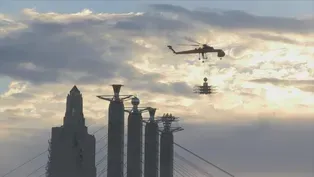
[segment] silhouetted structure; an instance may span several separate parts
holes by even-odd
[[[200,46],[200,45],[202,46],[194,49],[189,50],[181,51],[178,52],[174,50],[172,46],[168,45],[168,48],[175,54],[199,54],[199,61],[201,56],[202,55],[203,62],[204,64],[204,59],[208,59],[206,55],[208,53],[212,53],[216,52],[218,58],[219,56],[220,60],[225,56],[225,52],[221,49],[216,49],[213,47],[206,44],[202,44],[198,42],[191,39],[189,39],[185,38],[190,42],[191,42],[195,43],[190,45],[191,46]]]
[[[114,93],[113,97],[110,95],[102,95],[97,97],[104,100],[110,101],[109,107],[108,128],[108,136],[107,169],[107,177],[123,177],[124,173],[124,117],[124,107],[123,100],[131,97],[133,95],[127,95],[123,98],[119,97],[124,95],[119,95],[120,90],[122,85],[112,85]],[[110,96],[112,98],[107,98]]]
[[[162,130],[160,142],[160,177],[173,177],[173,153],[174,149],[173,144],[174,143],[173,136],[173,132],[184,130],[180,127],[171,127],[172,122],[177,121],[178,118],[173,116],[170,114],[164,114],[161,118],[162,123],[163,121],[163,126],[164,126]]]
[[[129,112],[128,121],[128,133],[127,138],[128,136],[127,145],[127,177],[141,177],[142,175],[142,146],[143,148],[142,139],[143,135],[142,120],[143,122],[142,113],[143,111],[147,110],[147,108],[141,109],[137,106],[140,104],[140,100],[136,97],[133,97],[131,101],[131,102],[133,106],[131,110],[126,110],[126,112]]]
[[[155,119],[155,115],[156,109],[154,108],[149,108],[149,112],[150,116],[149,120],[146,122],[145,131],[145,147],[144,154],[145,152],[144,167],[144,177],[158,177],[159,154],[159,129],[157,121]]]
[[[209,85],[208,86],[207,80],[208,80],[206,77],[203,79],[204,81],[203,85],[199,86],[195,86],[193,92],[199,94],[213,94],[214,92],[213,86]]]
[[[85,125],[85,119],[83,113],[83,105],[82,96],[80,92],[76,86],[74,86],[67,97],[66,107],[66,111],[65,116],[63,122],[63,126],[59,127],[52,127],[51,139],[49,142],[49,158],[48,163],[46,169],[46,176],[49,177],[96,177],[95,156],[95,138],[93,135],[89,135],[87,128]]]

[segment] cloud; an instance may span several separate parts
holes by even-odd
[[[168,12],[177,13],[181,15],[185,15],[192,20],[200,21],[206,23],[210,25],[218,26],[224,28],[233,29],[254,29],[263,30],[261,29],[272,30],[290,32],[295,32],[310,33],[314,28],[313,22],[313,18],[305,19],[296,19],[280,17],[266,17],[253,15],[242,11],[235,10],[215,12],[216,11],[191,11],[177,6],[165,4],[156,4],[151,6],[153,9],[164,12]]]
[[[213,113],[218,113],[226,118],[230,114],[248,115],[253,116],[255,111],[271,114],[275,112],[286,116],[293,106],[301,107],[295,100],[314,98],[305,92],[295,92],[293,96],[289,95],[291,90],[280,86],[266,88],[248,81],[273,76],[284,79],[284,77],[311,79],[312,75],[310,68],[314,64],[311,60],[311,48],[305,48],[299,42],[309,38],[310,34],[295,34],[289,33],[285,36],[278,36],[277,32],[263,24],[265,28],[257,28],[249,32],[246,25],[238,26],[237,33],[231,33],[223,26],[217,27],[214,22],[199,21],[191,25],[186,20],[201,13],[205,17],[212,18],[212,13],[227,19],[240,18],[241,12],[223,11],[208,12],[192,11],[179,7],[168,5],[152,5],[149,12],[117,14],[100,13],[96,14],[86,9],[78,13],[64,14],[51,12],[42,14],[34,9],[23,9],[24,18],[11,20],[22,24],[27,27],[10,33],[0,39],[0,51],[4,57],[0,61],[0,73],[24,84],[28,88],[15,94],[9,93],[14,91],[13,85],[3,97],[7,102],[2,110],[7,115],[6,109],[11,109],[17,105],[28,105],[27,109],[37,109],[30,114],[34,117],[39,117],[43,114],[48,115],[55,111],[62,115],[62,109],[48,110],[63,102],[68,90],[76,83],[86,94],[87,105],[95,102],[95,95],[101,92],[111,92],[106,83],[120,82],[126,85],[126,92],[142,94],[143,104],[163,105],[161,109],[170,108],[175,112],[181,115],[186,114],[208,120],[198,114],[210,108]],[[200,42],[209,38],[215,43],[220,43],[220,47],[226,49],[227,56],[225,60],[219,61],[212,60],[207,64],[192,61],[193,56],[183,56],[179,58],[167,50],[166,45],[182,42],[183,36],[189,36]],[[194,85],[200,85],[204,76],[209,78],[210,84],[216,86],[218,93],[208,97],[201,97],[192,93]],[[292,99],[289,109],[283,100],[274,100],[269,96],[277,91],[286,94],[285,99]],[[99,114],[100,109],[94,109],[87,106],[93,116]],[[308,100],[300,109],[306,109],[314,104]],[[46,100],[41,97],[46,97],[49,89],[55,90]],[[248,18],[265,18],[243,13]],[[94,87],[106,87],[94,93]],[[48,106],[42,110],[38,109],[39,104]],[[257,22],[247,21],[252,26]],[[292,57],[299,56],[297,61]],[[265,110],[259,110],[262,105]],[[183,113],[180,108],[186,108]],[[162,99],[166,96],[169,100]],[[232,17],[227,15],[234,13]],[[298,42],[292,43],[293,39]],[[272,19],[280,21],[279,18]],[[188,110],[193,110],[191,114]]]
[[[258,79],[252,80],[252,82],[261,83],[270,83],[275,85],[284,86],[295,86],[301,89],[302,90],[312,92],[314,91],[314,80],[288,80],[272,78],[260,78],[262,79]]]
[[[260,79],[252,80],[253,82],[264,83],[266,83],[281,84],[286,85],[293,84],[308,85],[312,85],[314,84],[314,80],[284,80],[273,78],[262,78]]]
[[[142,32],[151,31],[157,31],[161,33],[164,31],[170,31],[168,30],[179,31],[186,30],[194,27],[191,25],[181,21],[159,17],[157,15],[157,17],[152,14],[144,14],[146,15],[133,17],[124,21],[120,21],[115,24],[115,28],[125,30],[136,30],[137,32],[142,31]]]
[[[265,40],[277,41],[277,42],[279,41],[280,42],[292,44],[298,44],[298,42],[294,40],[281,36],[270,35],[260,34],[251,34],[252,37],[259,38]]]
[[[137,13],[114,14],[102,13],[96,14],[86,9],[79,13],[65,14],[51,12],[47,13],[41,13],[31,9],[24,9],[22,19],[8,20],[20,23],[27,27],[10,33],[0,39],[0,51],[4,57],[0,61],[1,74],[26,83],[28,88],[49,86],[54,87],[54,83],[69,85],[76,84],[94,86],[100,86],[115,80],[120,81],[129,87],[131,92],[142,92],[152,99],[161,95],[176,96],[175,100],[190,99],[196,104],[195,98],[201,98],[192,93],[193,86],[202,84],[203,75],[210,75],[209,80],[211,84],[217,86],[220,93],[212,96],[210,103],[205,98],[200,100],[198,105],[211,106],[215,109],[233,109],[246,111],[238,106],[246,107],[249,101],[254,103],[256,108],[262,105],[266,105],[268,101],[263,93],[272,93],[271,89],[285,91],[280,87],[266,89],[247,81],[254,79],[274,76],[284,79],[287,75],[292,78],[311,79],[312,75],[310,69],[313,64],[310,58],[312,50],[301,45],[300,41],[308,39],[311,34],[295,34],[289,33],[285,36],[280,36],[266,24],[257,20],[266,18],[248,14],[244,12],[224,11],[193,11],[170,5],[152,5],[149,12]],[[190,64],[191,56],[184,56],[178,58],[168,51],[165,45],[178,42],[188,35],[196,40],[210,38],[214,42],[221,43],[220,47],[226,49],[228,56],[222,61],[211,60],[208,66],[197,62]],[[186,22],[188,18],[195,17],[201,13],[206,18],[211,19],[215,13],[218,18],[237,19],[243,22],[240,18],[257,19],[237,27],[237,33],[229,33],[226,26],[215,27],[217,21],[199,21],[191,25]],[[26,97],[27,94],[36,95],[36,93],[26,93],[15,94],[7,97]],[[248,32],[247,27],[256,23],[266,28],[257,26],[252,32]],[[277,20],[281,23],[287,19],[267,17],[269,23]],[[290,25],[298,19],[288,19]],[[284,112],[286,108],[279,108]],[[283,32],[284,29],[277,28]],[[293,38],[297,42],[292,42]],[[293,59],[298,56],[298,60]]]
[[[141,107],[150,106],[158,108],[157,115],[169,112],[181,118],[187,133],[178,133],[178,141],[211,159],[227,166],[237,173],[274,171],[279,172],[293,170],[298,171],[308,171],[308,159],[303,152],[309,151],[310,144],[300,137],[309,137],[309,128],[303,128],[306,124],[301,125],[302,134],[290,129],[286,130],[286,121],[301,120],[305,122],[313,120],[314,93],[309,91],[313,84],[307,82],[313,80],[313,40],[312,25],[308,23],[310,19],[301,19],[256,16],[238,11],[195,11],[169,5],[151,5],[149,12],[116,14],[101,13],[95,14],[88,10],[72,14],[51,12],[47,13],[38,12],[33,9],[24,9],[22,18],[5,17],[0,28],[7,31],[0,36],[0,76],[10,76],[12,82],[7,91],[0,96],[0,134],[4,143],[10,142],[2,152],[3,160],[9,152],[13,154],[21,149],[9,149],[10,146],[24,144],[29,147],[23,139],[22,129],[31,137],[45,131],[44,135],[33,141],[43,149],[47,147],[46,143],[51,126],[60,126],[64,115],[66,94],[76,84],[84,96],[84,113],[89,123],[103,124],[107,114],[108,103],[100,100],[95,96],[113,94],[110,84],[119,83],[124,84],[120,94],[137,94],[141,100]],[[188,42],[182,40],[187,36],[201,42],[207,42],[215,47],[224,49],[227,55],[222,61],[216,59],[216,55],[209,55],[209,59],[204,65],[197,60],[198,55],[175,56],[165,46]],[[218,93],[208,96],[192,94],[194,85],[201,85],[204,77],[208,78],[210,85],[216,86]],[[275,125],[252,121],[266,118],[270,117],[281,122]],[[7,164],[1,165],[1,172],[21,160],[17,155]],[[203,130],[203,140],[194,138],[195,130]],[[254,124],[249,126],[230,127],[231,124]],[[294,158],[301,165],[293,167],[293,162],[288,160]],[[12,143],[10,138],[14,133],[16,139]],[[204,149],[204,142],[208,143],[209,150]],[[279,133],[278,127],[284,127],[284,131]],[[173,46],[178,50],[190,49]],[[292,147],[301,150],[299,155]],[[191,144],[203,144],[201,148]],[[126,101],[126,107],[130,106],[130,102]],[[188,20],[195,20],[192,25]],[[276,80],[262,78],[278,78]],[[277,171],[271,165],[277,166]],[[13,26],[19,24],[19,28]],[[34,153],[40,149],[34,149]]]
[[[13,31],[20,30],[26,27],[24,23],[18,22],[12,19],[6,15],[2,14],[0,14],[0,37],[9,33]]]
[[[89,31],[76,32],[77,28],[91,25],[90,28],[100,25],[107,19],[105,14],[92,15],[90,11],[86,10],[79,14],[73,14],[65,15],[53,13],[41,14],[30,9],[27,9],[23,12],[32,19],[28,26],[28,30],[19,32],[17,39],[6,37],[0,41],[0,49],[5,56],[2,61],[1,68],[2,74],[21,80],[26,80],[38,84],[70,81],[88,84],[102,82],[106,79],[116,77],[122,77],[129,79],[147,80],[148,78],[154,80],[160,77],[158,73],[148,74],[141,74],[136,69],[125,62],[126,58],[132,56],[132,50],[139,50],[142,48],[133,44],[133,41],[124,39],[112,39],[106,40],[102,33],[94,34]],[[112,19],[119,20],[121,16],[125,18],[132,16],[132,14],[124,15],[114,15],[106,14]],[[89,23],[89,19],[95,19],[94,23]],[[165,23],[166,20],[159,19],[161,23]],[[163,86],[157,83],[156,88]],[[140,19],[134,19],[134,21],[143,21]],[[155,85],[151,82],[152,89]],[[103,37],[103,41],[98,39]],[[127,49],[127,45],[132,46]],[[98,18],[99,24],[96,23]],[[106,25],[102,26],[107,29]],[[74,21],[76,24],[70,23]]]
[[[122,19],[131,17],[136,16],[140,16],[144,14],[139,12],[138,13],[134,13],[132,12],[123,14],[103,13],[94,14],[91,10],[87,9],[83,9],[81,12],[69,14],[63,14],[51,12],[43,14],[38,12],[34,9],[23,9],[23,14],[33,20],[45,22],[67,23],[88,22],[101,22],[105,21],[105,22],[111,19]]]

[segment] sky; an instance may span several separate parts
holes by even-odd
[[[95,95],[112,94],[111,84],[123,84],[122,94],[137,94],[141,102],[140,106],[151,106],[157,108],[157,116],[169,112],[181,118],[180,125],[186,130],[176,133],[176,141],[229,171],[237,176],[248,177],[260,177],[264,176],[277,177],[312,177],[314,173],[314,70],[314,14],[312,1],[192,1],[130,1],[124,2],[76,1],[9,1],[5,0],[0,2],[0,155],[0,176],[39,153],[47,149],[51,127],[61,125],[65,110],[65,98],[73,85],[77,85],[84,97],[84,112],[90,132],[107,123],[107,103],[97,99]],[[170,44],[177,50],[189,49],[175,44],[187,43],[186,37],[223,49],[227,54],[221,61],[214,55],[209,55],[209,60],[202,64],[197,55],[175,56],[166,46]],[[208,78],[210,84],[216,87],[218,93],[208,96],[201,96],[193,93],[193,86],[202,84],[204,76]],[[9,175],[13,177],[21,177],[45,163],[46,156]],[[106,129],[95,137],[100,137],[106,133]]]

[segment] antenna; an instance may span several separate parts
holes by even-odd
[[[140,104],[140,99],[138,97],[134,96],[133,97],[131,100],[131,105],[132,103],[133,107],[125,107],[126,109],[124,111],[129,113],[134,112],[142,113],[143,112],[148,110],[150,108],[148,107],[141,107],[137,106]],[[132,110],[127,110],[130,109]]]
[[[161,122],[161,119],[160,118],[156,119],[155,115],[157,108],[147,107],[146,110],[148,110],[149,113],[149,117],[147,119],[146,116],[143,120],[144,123],[156,122],[157,123]]]
[[[119,95],[122,85],[112,85],[114,93],[114,99],[117,100],[119,99]]]
[[[176,117],[171,114],[167,113],[165,114],[161,117],[159,118],[161,122],[162,122],[164,127],[161,131],[162,132],[169,132],[169,133],[181,131],[184,129],[181,127],[172,127],[172,123],[178,121],[179,117]]]
[[[154,121],[155,117],[155,114],[157,109],[155,108],[149,107],[149,109],[148,109],[150,117],[149,116],[149,121]]]
[[[124,85],[118,84],[113,84],[112,86],[114,93],[114,95],[102,95],[96,96],[100,99],[107,100],[107,101],[122,102],[127,99],[131,98],[134,95],[121,95],[119,94],[122,86]],[[121,96],[123,97],[120,97]]]
[[[199,86],[195,86],[193,90],[193,92],[199,94],[203,94],[208,95],[206,94],[211,94],[215,93],[216,89],[215,90],[214,86],[208,85],[208,79],[206,77],[202,80],[204,81],[203,84],[204,85]]]

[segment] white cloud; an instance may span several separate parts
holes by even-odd
[[[15,31],[23,29],[27,27],[25,24],[18,22],[12,19],[6,15],[2,14],[0,14],[0,37],[4,36],[2,35],[7,35],[9,33],[13,31]]]
[[[31,9],[24,9],[24,25],[28,26],[28,30],[20,30],[15,40],[6,36],[0,41],[5,58],[2,62],[2,74],[23,81],[36,84],[28,84],[28,90],[22,93],[32,95],[34,100],[42,98],[40,105],[52,103],[55,98],[48,99],[37,93],[39,91],[44,93],[51,92],[55,95],[65,95],[71,84],[88,85],[93,88],[117,79],[121,80],[132,93],[144,92],[146,96],[141,99],[151,102],[166,94],[168,99],[172,99],[171,93],[178,95],[173,98],[176,102],[185,104],[185,99],[194,100],[188,107],[196,111],[202,107],[210,106],[216,109],[252,115],[257,111],[263,113],[277,111],[290,113],[291,108],[299,108],[300,100],[309,100],[314,97],[312,93],[301,91],[295,86],[288,88],[277,86],[260,85],[248,82],[248,80],[267,77],[283,79],[287,78],[304,79],[310,79],[314,76],[309,66],[314,61],[311,61],[311,46],[304,47],[300,42],[306,42],[307,36],[312,34],[298,34],[291,32],[284,36],[279,36],[272,30],[263,31],[257,28],[253,29],[249,32],[248,27],[233,29],[226,29],[219,23],[213,22],[211,24],[199,22],[199,26],[208,26],[209,30],[197,27],[188,29],[189,34],[180,29],[176,35],[172,30],[187,25],[183,20],[201,12],[185,10],[186,16],[176,12],[175,7],[168,6],[170,10],[180,18],[173,19],[164,14],[150,13],[107,14],[103,13],[95,14],[86,9],[78,13],[69,14],[51,13],[41,13]],[[166,49],[166,45],[182,41],[183,36],[189,36],[201,42],[219,43],[220,47],[225,48],[229,55],[222,61],[216,60],[215,56],[211,56],[210,67],[197,61],[190,61],[198,56],[174,56]],[[208,77],[211,84],[215,85],[218,90],[218,94],[204,98],[192,94],[192,87],[197,84],[201,84],[203,77]],[[153,24],[139,23],[140,20],[149,21],[157,20],[160,29],[164,25],[159,35],[157,30],[153,35],[149,30]],[[10,94],[14,92],[14,87],[2,96],[10,100]],[[180,110],[180,104],[176,104],[177,108],[173,108],[183,115],[189,112]],[[46,105],[50,112],[62,112],[61,106],[56,110],[50,110],[54,107]],[[304,101],[303,105],[310,106],[314,104],[310,101]],[[48,84],[51,91],[41,90]],[[57,83],[63,85],[64,90],[58,89]],[[236,18],[242,19],[241,14],[234,14]],[[136,32],[132,25],[142,29]],[[108,21],[115,22],[110,25],[102,22]],[[264,110],[259,109],[262,105],[267,105]],[[40,116],[36,111],[32,111],[34,115]],[[88,89],[85,97],[89,100]],[[158,105],[158,107],[172,106],[168,105]],[[174,22],[171,26],[167,26],[171,21]],[[296,19],[290,19],[292,24]],[[279,92],[281,96],[275,99]],[[19,21],[10,19],[6,21]],[[120,23],[126,23],[122,27]],[[283,100],[289,99],[288,103]]]
[[[108,104],[98,99],[96,95],[113,93],[110,84],[121,83],[125,85],[122,89],[122,94],[138,94],[141,100],[141,106],[158,107],[157,114],[169,112],[182,118],[184,123],[202,122],[235,123],[252,121],[267,116],[272,116],[278,119],[312,119],[314,102],[313,83],[291,83],[283,85],[272,83],[257,83],[250,80],[266,78],[309,80],[314,78],[312,67],[314,47],[313,34],[308,32],[313,28],[306,19],[287,19],[253,16],[239,12],[220,12],[220,16],[212,12],[191,11],[171,6],[152,6],[151,11],[146,13],[109,14],[105,13],[96,14],[86,9],[74,14],[48,13],[41,13],[33,9],[25,9],[23,19],[16,19],[0,16],[0,20],[11,23],[1,23],[0,29],[7,29],[0,39],[0,75],[9,76],[13,80],[7,92],[1,95],[0,104],[0,137],[9,137],[9,133],[16,128],[47,128],[61,124],[65,108],[65,98],[72,86],[76,84],[82,92],[84,100],[84,113],[88,120],[103,122]],[[198,55],[176,56],[165,47],[169,44],[188,43],[182,39],[185,35],[201,42],[205,42],[224,49],[228,55],[221,61],[213,55],[208,63],[203,64],[197,60]],[[204,77],[208,77],[210,84],[217,87],[218,94],[210,96],[200,96],[192,93],[193,86],[202,83]],[[197,22],[191,25],[186,20],[197,18]],[[301,30],[299,24],[306,25],[306,29]],[[171,12],[171,14],[157,13],[161,11]],[[24,27],[11,27],[13,23]],[[246,21],[242,18],[251,18],[256,19]]]
[[[53,12],[43,13],[37,12],[36,9],[32,9],[26,8],[27,9],[23,9],[23,14],[33,20],[47,22],[68,23],[78,22],[91,20],[100,21],[104,21],[112,19],[116,20],[135,16],[143,15],[144,14],[139,12],[135,13],[132,12],[123,14],[101,13],[95,14],[90,10],[88,9],[83,9],[81,12],[69,14],[62,14]]]

